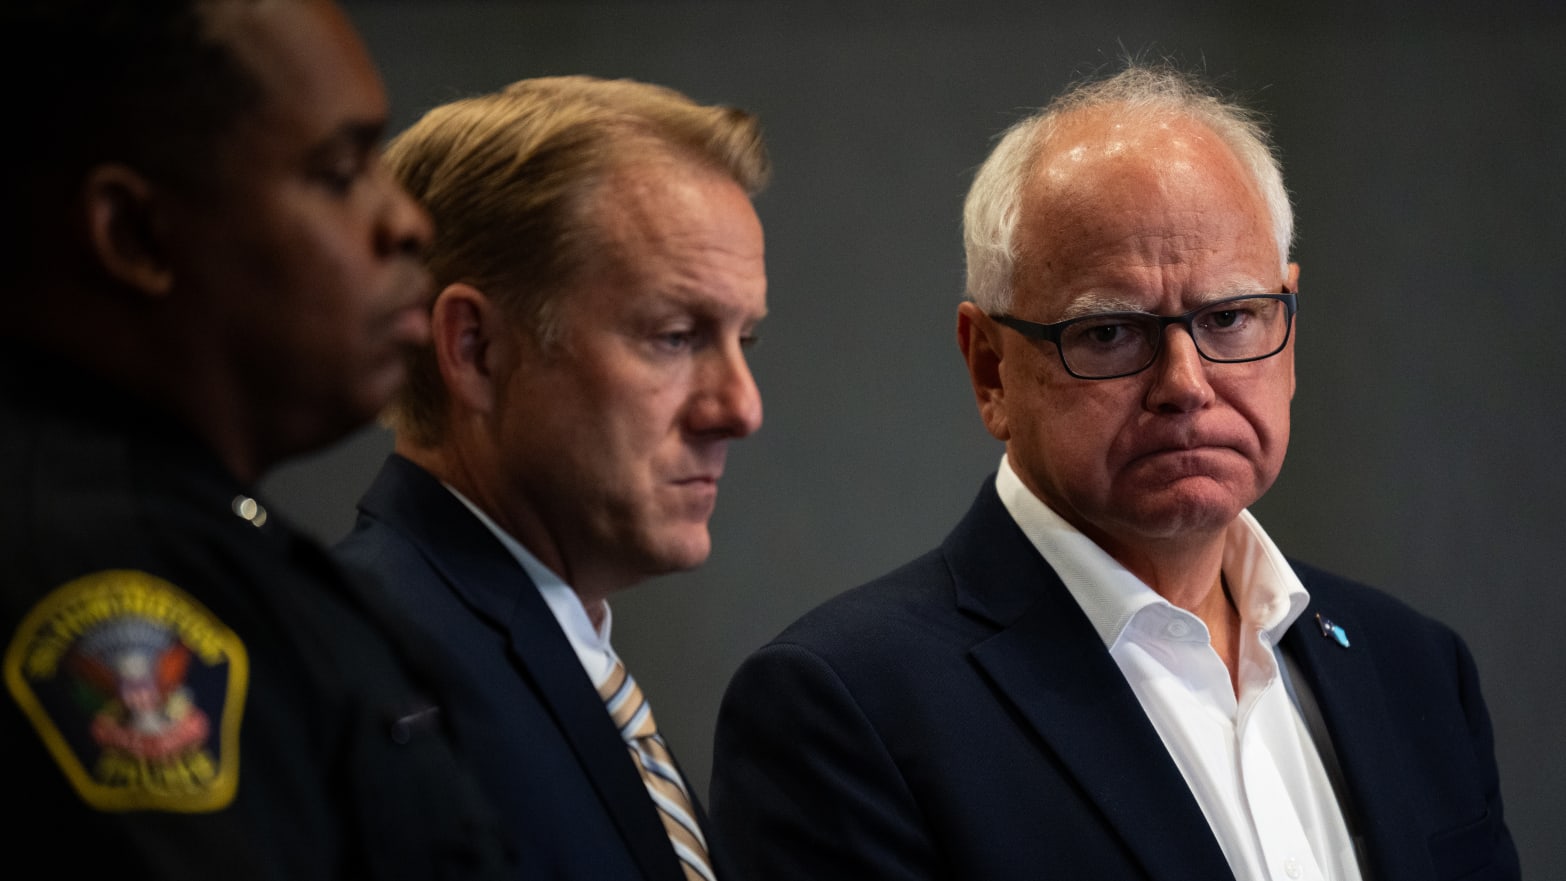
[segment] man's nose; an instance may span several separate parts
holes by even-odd
[[[702,434],[717,433],[727,437],[742,438],[756,431],[762,425],[763,409],[759,389],[750,370],[743,350],[737,342],[713,353],[711,361],[703,366],[699,398],[692,410],[692,431]]]
[[[423,253],[433,240],[434,224],[428,212],[383,167],[380,172],[386,195],[386,201],[377,223],[376,234],[377,251],[383,256],[409,255],[417,256]]]
[[[1152,379],[1147,395],[1147,407],[1157,410],[1187,411],[1197,409],[1209,403],[1215,397],[1207,373],[1207,362],[1200,353],[1189,328],[1176,324],[1165,328],[1159,353],[1149,369]]]

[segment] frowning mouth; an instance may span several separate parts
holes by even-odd
[[[1200,444],[1157,447],[1138,454],[1134,459],[1155,458],[1169,456],[1199,456],[1223,453],[1231,453],[1235,450],[1227,445],[1215,443],[1211,444]]]
[[[1165,447],[1145,452],[1132,458],[1126,466],[1146,476],[1161,475],[1166,478],[1212,476],[1225,473],[1235,465],[1234,457],[1239,453],[1232,447],[1217,445],[1199,445],[1195,446]]]

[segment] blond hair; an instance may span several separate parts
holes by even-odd
[[[437,231],[425,259],[438,288],[466,282],[484,292],[515,321],[547,346],[556,336],[555,305],[603,246],[592,207],[600,187],[618,170],[652,161],[699,164],[726,174],[752,196],[765,185],[771,169],[757,118],[742,109],[698,104],[671,88],[630,80],[564,76],[526,79],[489,94],[459,100],[434,108],[389,143],[384,157],[396,177],[431,214]],[[408,379],[383,421],[422,447],[437,443],[443,433],[447,395],[431,348],[410,356]]]

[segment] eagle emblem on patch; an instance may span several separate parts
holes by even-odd
[[[241,640],[192,597],[165,580],[141,571],[111,570],[88,575],[59,586],[35,605],[21,622],[3,658],[6,685],[79,795],[91,806],[106,811],[149,810],[200,812],[222,809],[232,801],[238,782],[238,736],[248,677],[248,659]]]

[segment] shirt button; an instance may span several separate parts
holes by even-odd
[[[1183,638],[1188,634],[1190,629],[1188,624],[1183,620],[1176,619],[1170,621],[1167,625],[1166,630],[1167,634],[1174,638]]]
[[[1297,860],[1290,858],[1285,861],[1284,866],[1285,874],[1291,879],[1298,879],[1302,873],[1301,865]]]

